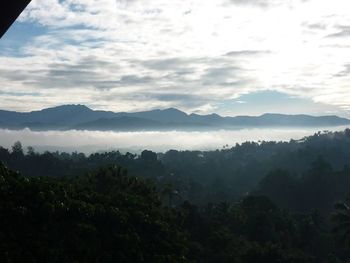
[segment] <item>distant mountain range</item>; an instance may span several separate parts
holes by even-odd
[[[125,112],[97,111],[91,109],[83,105],[65,105],[26,113],[12,111],[0,110],[0,128],[15,129],[29,128],[33,130],[68,130],[72,129],[83,130],[99,130],[104,131],[108,130],[123,131],[150,130],[193,130],[216,129],[232,129],[250,127],[330,127],[335,126],[350,125],[350,120],[336,116],[324,116],[296,115],[274,114],[264,114],[260,116],[247,116],[223,117],[217,114],[204,115],[192,114],[187,114],[175,108],[170,108],[162,110],[155,110],[129,113]]]

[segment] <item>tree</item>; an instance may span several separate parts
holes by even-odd
[[[282,207],[287,208],[294,210],[298,202],[297,187],[298,187],[296,178],[290,175],[288,171],[280,170],[279,169],[273,171],[268,174],[260,181],[259,185],[259,189],[260,193],[267,196],[278,205]]]
[[[28,178],[9,170],[0,163],[0,262],[84,262],[88,263],[99,262],[133,262],[187,263],[187,240],[176,220],[176,215],[173,211],[163,208],[153,185],[139,178],[126,176],[119,167],[111,167],[102,169],[88,175],[71,179],[43,177],[34,177]]]
[[[28,146],[27,149],[27,154],[31,156],[35,154],[35,151],[33,147],[32,146]]]
[[[12,153],[16,155],[23,155],[23,150],[22,145],[20,141],[17,141],[13,144],[12,149]]]
[[[148,150],[144,150],[141,154],[141,159],[147,162],[156,162],[157,160],[157,154],[154,152]]]
[[[343,244],[348,248],[350,249],[350,207],[345,203],[337,203],[335,206],[336,212],[332,215],[332,220],[335,226],[334,225],[333,231],[337,237],[338,237],[342,244]]]

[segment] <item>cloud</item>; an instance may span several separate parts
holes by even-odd
[[[267,90],[273,90],[307,99],[310,103],[314,101],[341,108],[346,112],[350,107],[349,77],[345,69],[350,60],[348,49],[350,45],[349,38],[345,37],[350,26],[347,11],[350,7],[348,1],[340,0],[335,4],[327,1],[231,0],[205,1],[124,0],[120,1],[108,0],[72,0],[33,0],[11,32],[0,41],[0,50],[7,50],[0,53],[0,107],[25,111],[67,103],[79,103],[100,109],[131,111],[170,107],[177,107],[190,112],[220,112],[222,104],[246,94]]]
[[[327,29],[327,25],[323,23],[315,23],[309,22],[306,22],[302,23],[302,25],[303,26],[309,29],[314,30],[323,30]]]
[[[150,96],[158,99],[163,101],[175,101],[177,102],[182,101],[182,102],[189,101],[187,102],[202,100],[204,99],[200,97],[190,94],[172,93],[151,93]]]
[[[229,1],[229,3],[240,6],[250,6],[262,8],[279,7],[277,6],[286,5],[291,6],[292,4],[296,4],[300,5],[300,4],[308,2],[310,0],[295,0],[294,3],[292,2],[280,0],[227,0]]]
[[[266,8],[267,7],[281,3],[283,1],[275,0],[231,0],[229,1],[233,4],[240,5],[250,5],[262,7]]]
[[[167,70],[175,70],[185,66],[189,61],[186,61],[179,58],[168,58],[166,59],[155,59],[142,61],[141,64],[145,67],[149,69],[156,70],[162,70],[160,71]]]
[[[350,76],[350,64],[346,64],[342,67],[344,68],[339,72],[334,75],[334,77],[346,77]]]
[[[247,56],[262,55],[269,54],[272,52],[268,50],[240,50],[238,51],[231,51],[227,53],[226,52],[226,56]]]
[[[344,112],[338,107],[325,104],[326,103],[316,102],[302,97],[271,90],[265,90],[261,91],[244,94],[234,99],[228,100],[222,103],[221,110],[222,112],[227,111],[231,111],[235,112],[235,115],[260,115],[264,113],[280,113],[282,112],[286,114],[303,114],[306,112],[311,115],[321,116],[322,115],[336,115],[345,116]]]
[[[337,26],[336,29],[337,27],[337,32],[327,35],[328,38],[337,38],[350,37],[350,26]]]

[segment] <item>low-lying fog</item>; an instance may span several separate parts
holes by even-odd
[[[224,145],[231,147],[237,143],[241,143],[247,141],[288,141],[291,139],[300,139],[306,136],[311,135],[318,131],[328,130],[331,131],[343,130],[347,127],[339,126],[340,127],[324,128],[256,128],[236,130],[202,131],[197,132],[179,131],[156,131],[134,132],[124,132],[80,131],[73,130],[67,131],[33,131],[26,129],[17,131],[4,129],[0,129],[0,145],[7,148],[11,147],[15,141],[21,141],[24,147],[32,146],[38,151],[43,151],[48,150],[53,151],[57,150],[62,151],[78,151],[88,153],[99,151],[114,150],[129,151],[137,153],[145,149],[161,152],[171,149],[184,150],[209,150],[222,149]]]

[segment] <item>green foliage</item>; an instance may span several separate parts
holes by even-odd
[[[239,263],[254,262],[288,262],[292,263],[297,262],[328,262],[325,256],[332,252],[332,246],[328,246],[327,248],[321,247],[317,250],[309,250],[307,246],[312,244],[303,242],[303,238],[307,234],[310,240],[320,239],[320,231],[306,233],[303,227],[304,221],[289,214],[275,206],[268,198],[261,196],[249,196],[236,203],[231,204],[225,203],[221,203],[201,208],[185,203],[181,207],[181,213],[184,219],[183,225],[190,234],[190,251],[191,259],[197,262],[204,262],[208,263],[221,262],[235,262]],[[322,240],[327,240],[330,236],[322,238]]]
[[[279,208],[267,197],[249,195],[237,202],[231,203],[223,202],[199,207],[186,202],[175,208],[163,207],[155,185],[143,179],[126,175],[126,170],[114,166],[101,169],[87,175],[69,178],[37,177],[25,177],[9,170],[0,164],[0,262],[167,262],[198,262],[205,263],[228,262],[245,263],[250,262],[315,263],[338,262],[348,254],[339,253],[332,244],[332,236],[324,228],[324,223],[318,213],[295,216]]]
[[[281,207],[292,210],[292,211],[306,213],[316,209],[324,216],[329,215],[333,208],[334,203],[343,199],[349,191],[350,187],[350,170],[346,167],[338,171],[334,171],[329,163],[325,161],[322,157],[318,157],[311,165],[311,168],[300,177],[292,176],[288,171],[282,170],[275,170],[267,174],[261,181],[258,188],[257,193],[268,196],[272,200]]]
[[[349,206],[345,203],[337,203],[335,206],[336,211],[335,212],[332,216],[332,220],[334,225],[333,230],[334,233],[337,237],[341,244],[343,244],[347,247],[350,248],[350,210]]]
[[[20,141],[18,141],[14,143],[12,147],[12,155],[16,157],[21,159],[22,157],[23,159],[23,154],[24,156],[22,145]]]
[[[186,238],[175,223],[175,217],[171,212],[161,206],[159,199],[153,186],[140,179],[124,175],[119,168],[113,168],[103,169],[89,176],[67,180],[44,177],[26,178],[8,170],[0,165],[0,262],[186,262]]]
[[[161,155],[147,150],[139,155],[115,151],[95,154],[47,152],[39,153],[28,147],[27,155],[23,153],[22,145],[18,142],[10,150],[0,147],[0,161],[19,173],[10,171],[0,164],[0,262],[199,262],[203,263],[230,262],[289,262],[334,263],[345,262],[350,255],[350,213],[346,205],[338,204],[332,218],[333,232],[329,220],[334,203],[344,200],[350,188],[350,132],[319,133],[299,141],[281,142],[247,142],[229,149],[205,152],[195,151],[169,151]]]
[[[343,132],[332,132],[318,133],[298,141],[292,140],[288,142],[246,142],[231,148],[213,151],[181,151],[171,150],[165,153],[156,153],[146,150],[139,155],[128,153],[123,154],[118,151],[95,153],[88,156],[81,153],[67,153],[51,152],[39,153],[30,148],[25,156],[22,151],[10,151],[0,147],[0,159],[11,169],[18,171],[25,176],[41,176],[70,177],[85,174],[91,170],[110,165],[118,165],[126,168],[130,175],[155,179],[159,188],[171,184],[179,194],[172,202],[178,205],[182,200],[190,200],[193,204],[204,205],[210,202],[231,202],[239,200],[242,196],[255,190],[268,173],[276,185],[273,188],[278,192],[274,193],[272,189],[268,190],[270,198],[279,205],[290,208],[294,211],[308,212],[313,208],[321,209],[323,213],[328,213],[333,205],[334,199],[342,199],[345,189],[350,189],[349,171],[342,168],[350,166],[350,144],[349,129]],[[293,195],[304,196],[308,202],[293,199]],[[313,183],[312,194],[300,194],[309,190]],[[277,182],[270,173],[276,173],[275,177],[283,176]],[[305,190],[301,190],[300,184],[306,185]],[[272,187],[267,181],[264,187]],[[329,184],[338,184],[334,187],[328,187]],[[330,178],[338,172],[335,179]],[[284,176],[280,171],[285,171]]]

